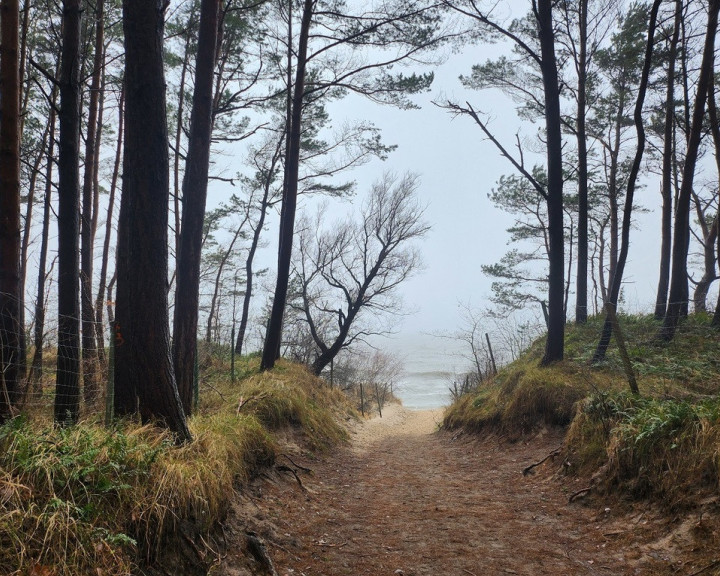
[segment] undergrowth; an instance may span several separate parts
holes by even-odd
[[[602,491],[618,490],[637,498],[654,498],[671,508],[690,506],[705,492],[717,492],[720,480],[720,336],[707,315],[692,315],[682,323],[674,340],[666,345],[657,337],[661,324],[651,316],[621,316],[620,321],[640,390],[640,397],[629,392],[618,351],[613,340],[604,363],[590,365],[603,320],[597,316],[582,326],[568,326],[566,334],[566,360],[543,369],[539,366],[544,346],[543,338],[535,342],[519,360],[501,370],[498,375],[477,392],[462,397],[446,411],[445,426],[449,428],[463,427],[475,430],[490,430],[516,437],[546,425],[569,425],[563,458],[564,470],[574,474],[593,476],[594,487]]]
[[[172,535],[176,537],[187,525],[204,539],[224,518],[237,487],[274,462],[277,451],[276,431],[286,425],[295,428],[310,449],[323,449],[346,438],[334,415],[350,411],[339,394],[328,390],[304,368],[282,362],[276,371],[239,380],[233,386],[227,372],[212,364],[216,376],[203,379],[200,409],[189,421],[194,441],[178,448],[161,428],[121,420],[108,429],[89,420],[68,428],[55,427],[43,420],[19,417],[0,428],[0,575],[110,576],[136,573],[140,564],[153,563]],[[254,373],[252,362],[244,362],[239,372]]]

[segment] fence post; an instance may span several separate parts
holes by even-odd
[[[615,307],[611,302],[607,302],[605,307],[606,311],[610,318],[616,343],[620,354],[624,369],[631,392],[635,395],[639,395],[639,390],[627,349],[619,321],[617,317]]]
[[[234,388],[235,380],[235,326],[233,321],[233,325],[231,331],[231,340],[230,344],[231,352],[231,383]]]
[[[194,403],[194,411],[197,412],[199,400],[199,367],[197,347],[197,340],[196,338],[195,347],[195,355],[193,373]]]
[[[105,426],[108,427],[111,425],[114,415],[114,375],[115,353],[116,336],[115,333],[115,322],[110,322],[109,352],[108,350],[108,368],[106,393],[105,412]]]
[[[496,365],[493,351],[490,339],[488,333],[485,333],[486,340],[488,345],[488,349],[490,357],[492,369],[493,371],[493,375],[497,375],[497,369]]]

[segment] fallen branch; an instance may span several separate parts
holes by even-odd
[[[285,472],[290,472],[295,478],[298,484],[303,491],[307,491],[296,471],[292,468],[288,466],[282,465],[277,465],[276,468],[278,471]]]
[[[341,548],[347,545],[348,542],[346,541],[340,544],[334,544],[323,541],[316,541],[315,544],[322,547],[333,548]]]
[[[549,459],[553,458],[559,454],[562,449],[561,445],[560,447],[556,449],[549,454],[541,460],[535,463],[530,465],[523,469],[523,475],[526,476],[531,473],[531,472],[535,467],[539,466]]]
[[[309,474],[313,474],[313,473],[312,469],[301,466],[294,462],[288,455],[284,453],[280,455],[284,457],[297,469],[300,470]]]
[[[592,490],[592,487],[588,487],[577,491],[570,496],[569,499],[569,503],[571,503],[576,499],[583,495],[584,495],[588,493]]]

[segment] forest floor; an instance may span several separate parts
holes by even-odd
[[[648,504],[631,505],[618,499],[610,501],[595,495],[569,504],[569,496],[586,485],[588,481],[556,475],[561,463],[554,461],[536,469],[536,474],[523,475],[524,468],[543,459],[562,444],[562,431],[543,432],[528,440],[512,443],[500,438],[438,432],[442,411],[411,411],[393,404],[379,417],[352,425],[350,445],[313,458],[290,445],[279,461],[298,474],[285,470],[257,479],[234,506],[226,531],[229,551],[211,575],[238,576],[275,572],[281,576],[442,575],[458,576],[505,575],[676,575],[720,574],[720,551],[700,545],[718,538],[699,511],[672,518]],[[258,534],[274,567],[266,570],[260,562],[248,562],[248,530]]]

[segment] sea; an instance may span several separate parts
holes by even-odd
[[[441,408],[450,404],[451,400],[450,389],[454,380],[458,380],[468,368],[468,360],[463,357],[463,344],[454,339],[420,333],[404,335],[386,339],[382,344],[383,350],[397,356],[402,362],[404,368],[393,391],[395,396],[399,397],[405,407],[415,410],[425,410]]]

